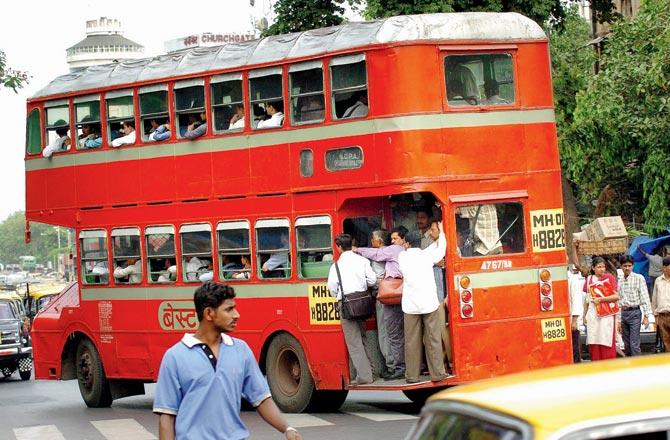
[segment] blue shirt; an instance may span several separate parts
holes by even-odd
[[[170,130],[168,129],[163,125],[162,125],[158,127],[157,127],[155,131],[150,136],[153,140],[157,141],[161,141],[166,140],[170,138],[171,134]]]
[[[164,356],[161,365],[156,390],[153,409],[155,413],[176,415],[175,429],[177,440],[182,439],[216,440],[223,439],[229,440],[246,439],[250,433],[240,419],[241,400],[243,397],[255,406],[260,405],[270,394],[268,386],[248,345],[243,341],[223,334],[215,370],[208,356],[210,352],[206,345],[190,334],[185,334],[181,341],[169,349]]]

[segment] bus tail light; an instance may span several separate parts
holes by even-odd
[[[458,278],[459,300],[461,318],[472,318],[474,315],[473,297],[473,293],[471,287],[471,279],[467,276],[462,276]]]
[[[540,269],[538,273],[538,283],[541,311],[549,311],[553,310],[554,306],[553,295],[553,289],[551,277],[551,272],[547,269]]]

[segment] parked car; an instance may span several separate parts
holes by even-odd
[[[433,395],[423,409],[420,418],[409,433],[407,440],[458,440],[462,439],[537,440],[549,439],[556,440],[598,439],[654,440],[670,438],[670,353],[571,365],[511,375],[449,389]]]

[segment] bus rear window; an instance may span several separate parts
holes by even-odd
[[[462,257],[490,256],[495,255],[524,252],[525,248],[524,236],[523,205],[518,203],[492,203],[476,204],[461,206],[456,209],[455,221],[457,233],[458,245],[457,250]]]
[[[447,98],[449,106],[459,107],[464,106],[486,106],[509,105],[515,103],[515,93],[512,57],[507,53],[493,54],[452,55],[445,57],[445,67]]]

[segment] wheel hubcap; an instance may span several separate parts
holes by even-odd
[[[277,373],[278,371],[277,383],[282,393],[288,396],[296,395],[300,387],[300,381],[302,369],[298,358],[296,354],[292,349],[287,347],[281,350],[277,358]]]
[[[92,388],[93,384],[92,361],[90,353],[86,350],[82,355],[79,363],[79,367],[80,379],[82,384],[86,390],[90,390]]]

